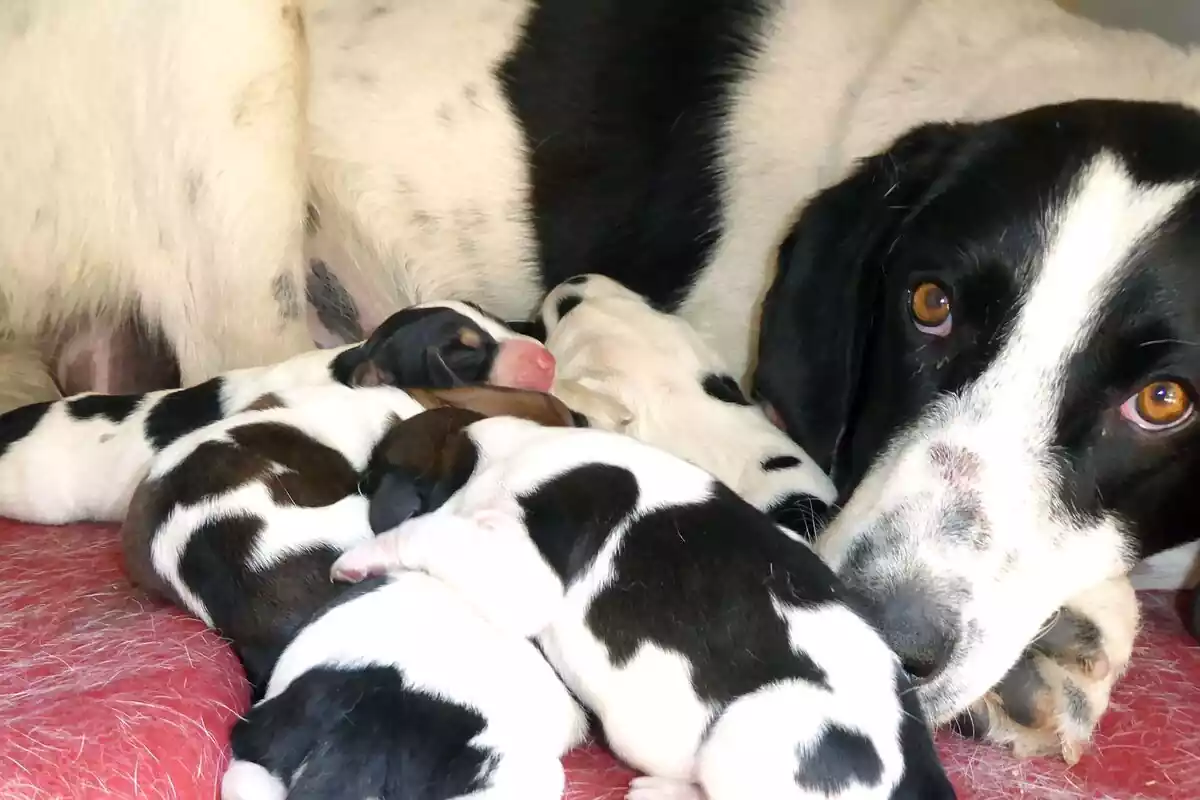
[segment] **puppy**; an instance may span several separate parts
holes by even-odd
[[[554,359],[537,341],[514,333],[466,303],[446,302],[415,306],[395,313],[361,345],[311,352],[272,366],[239,370],[186,389],[124,396],[82,395],[60,401],[27,406],[0,416],[0,516],[49,525],[83,520],[118,521],[125,515],[132,493],[154,455],[187,433],[267,401],[262,398],[298,387],[332,385],[383,385],[443,388],[483,382],[542,390],[548,389],[553,376]]]
[[[811,538],[823,526],[825,515],[837,495],[833,484],[818,465],[745,396],[726,364],[681,318],[654,310],[641,295],[602,275],[580,275],[557,286],[546,296],[540,315],[548,348],[558,363],[553,392],[598,427],[623,432],[697,464],[761,510],[801,534]]]
[[[571,424],[570,412],[553,398],[540,393],[477,387],[407,393],[391,386],[352,388],[337,384],[300,388],[272,395],[272,407],[249,410],[186,435],[163,450],[134,494],[121,533],[126,570],[134,583],[188,611],[230,640],[257,694],[281,650],[320,607],[335,599],[342,588],[329,582],[329,567],[341,551],[372,536],[365,497],[359,493],[360,475],[379,445],[398,447],[398,436],[388,431],[432,406],[475,422],[486,413],[511,413],[549,425]],[[407,449],[414,460],[436,458],[414,438]]]
[[[953,797],[909,681],[876,630],[854,611],[835,576],[811,550],[781,534],[772,521],[702,469],[623,434],[599,430],[557,430],[512,418],[492,418],[459,429],[438,424],[454,457],[439,461],[441,487],[413,480],[416,490],[446,495],[444,504],[342,554],[332,567],[334,579],[356,581],[397,570],[423,570],[469,598],[494,624],[514,635],[534,637],[574,694],[598,715],[614,753],[645,774],[628,795],[639,800],[705,796],[710,800]],[[436,422],[429,413],[409,422]]]
[[[288,796],[334,800],[450,800],[560,800],[566,785],[560,757],[584,739],[587,718],[532,642],[501,632],[442,582],[420,572],[403,572],[386,580],[363,584],[361,591],[347,591],[300,632],[281,654],[263,697],[232,730],[233,760],[222,781],[222,800],[281,800]]]

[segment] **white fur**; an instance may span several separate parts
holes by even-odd
[[[624,538],[633,519],[664,506],[701,501],[712,494],[713,477],[696,466],[629,437],[594,429],[550,429],[512,418],[494,418],[473,424],[468,430],[484,458],[482,468],[439,509],[406,522],[343,554],[333,566],[333,575],[366,574],[381,569],[419,569],[445,581],[497,625],[517,634],[535,635],[563,680],[601,719],[609,745],[624,761],[656,778],[660,789],[698,781],[710,800],[742,800],[750,796],[810,800],[827,797],[801,791],[794,780],[797,748],[817,739],[825,725],[836,721],[867,736],[876,747],[884,767],[880,786],[849,786],[845,798],[886,798],[904,769],[897,734],[902,712],[895,691],[896,659],[874,630],[849,610],[834,604],[802,609],[777,602],[776,611],[788,626],[793,646],[831,675],[831,693],[799,681],[782,681],[738,699],[724,710],[708,706],[691,688],[689,656],[646,643],[620,668],[587,623],[588,610],[596,596],[615,579],[613,563],[618,550],[638,544]],[[516,499],[571,468],[591,463],[615,465],[631,471],[640,485],[636,510],[609,533],[595,558],[565,587],[528,538]]]
[[[468,296],[511,318],[528,315],[538,298],[524,140],[497,82],[495,68],[511,50],[530,6],[526,1],[481,6],[468,0],[385,4],[386,13],[371,14],[360,4],[321,0],[305,4],[301,36],[295,0],[198,0],[41,3],[13,0],[0,7],[0,139],[10,144],[0,155],[0,264],[4,264],[5,326],[24,333],[73,313],[111,313],[139,299],[180,350],[188,383],[240,366],[274,362],[302,351],[307,342],[303,319],[281,320],[270,283],[278,273],[292,276],[302,291],[304,187],[319,209],[322,229],[310,246],[334,267],[370,322],[416,299]],[[785,0],[733,92],[718,167],[724,176],[722,233],[711,261],[683,301],[681,312],[740,378],[752,361],[755,308],[770,278],[773,253],[797,208],[851,165],[912,125],[933,119],[986,117],[1043,103],[1090,96],[1194,100],[1200,96],[1198,59],[1149,35],[1108,30],[1067,14],[1046,0],[881,0],[850,4],[834,0]],[[187,200],[196,175],[211,191],[194,206]]]
[[[818,551],[837,568],[855,543],[888,515],[892,546],[870,565],[871,580],[898,583],[933,575],[940,581],[957,580],[970,594],[960,607],[959,630],[976,629],[980,636],[954,652],[950,665],[922,688],[922,699],[931,718],[944,722],[998,681],[1048,617],[1073,596],[1105,580],[1122,576],[1131,565],[1121,521],[1110,515],[1096,526],[1074,521],[1056,498],[1057,475],[1049,455],[1067,367],[1096,324],[1105,299],[1117,290],[1131,255],[1171,212],[1190,186],[1143,187],[1135,183],[1115,157],[1103,153],[1078,175],[1074,191],[1046,221],[1047,246],[1038,263],[1031,266],[1013,331],[1003,349],[983,373],[960,393],[937,403],[905,434],[895,440],[818,542]],[[930,447],[947,445],[971,452],[980,460],[979,474],[966,482],[981,500],[991,534],[984,546],[963,544],[941,534],[941,515],[964,495],[930,460]]]
[[[605,276],[589,275],[584,283],[563,283],[551,291],[543,302],[541,316],[548,334],[546,344],[558,363],[553,393],[599,427],[622,432],[679,456],[705,469],[763,511],[790,493],[806,494],[832,505],[837,489],[807,453],[771,422],[757,405],[737,405],[707,395],[701,382],[706,375],[731,375],[721,357],[681,318],[654,310],[637,294]],[[800,460],[800,466],[769,472],[762,470],[764,460],[787,455]],[[579,297],[582,301],[560,319],[555,306],[566,297]]]
[[[487,720],[487,727],[468,744],[493,751],[499,756],[488,789],[466,796],[473,800],[560,800],[566,784],[560,757],[584,739],[587,718],[532,643],[498,631],[441,582],[422,573],[406,572],[391,578],[385,585],[327,611],[299,633],[280,656],[260,704],[272,702],[304,673],[317,667],[352,670],[369,666],[394,667],[413,690],[477,711]],[[235,760],[223,777],[222,800],[272,800],[286,796],[286,786],[295,776],[276,776],[249,762]]]
[[[0,516],[42,524],[62,524],[78,521],[122,521],[131,497],[156,452],[146,433],[145,422],[154,408],[177,390],[147,393],[133,412],[118,424],[102,417],[78,421],[68,413],[67,402],[85,395],[77,395],[55,403],[28,435],[13,443],[0,456]],[[223,416],[231,418],[267,394],[284,395],[297,388],[337,386],[330,369],[333,359],[351,346],[309,351],[274,365],[236,369],[221,376],[220,399]],[[454,301],[433,301],[413,306],[447,308],[473,321],[496,341],[529,340],[466,304]]]
[[[254,482],[194,506],[177,505],[155,533],[150,547],[153,570],[177,592],[189,611],[211,626],[213,621],[201,599],[190,588],[180,575],[180,560],[191,537],[200,526],[214,518],[243,515],[263,520],[264,526],[256,539],[250,567],[261,572],[268,570],[287,555],[323,545],[346,549],[373,536],[367,518],[367,499],[357,493],[329,506],[314,508],[279,506],[262,483]],[[230,429],[256,423],[279,423],[294,427],[315,440],[340,452],[357,471],[363,469],[391,418],[409,418],[425,409],[403,391],[391,387],[351,388],[338,384],[297,390],[280,395],[289,407],[244,412],[185,436],[166,448],[153,462],[146,478],[153,481],[167,474],[205,442],[227,440]]]

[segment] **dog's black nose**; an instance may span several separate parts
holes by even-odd
[[[925,587],[918,584],[909,584],[895,587],[872,601],[876,619],[885,640],[898,656],[905,670],[915,678],[922,680],[930,678],[947,665],[954,651],[958,638],[954,617],[951,609],[939,603],[934,595]]]

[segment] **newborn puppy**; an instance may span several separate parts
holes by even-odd
[[[442,302],[410,307],[394,314],[363,343],[334,350],[314,351],[276,365],[238,370],[186,389],[125,396],[87,395],[24,407],[0,416],[0,516],[45,524],[61,524],[81,520],[118,521],[125,515],[132,493],[153,456],[184,435],[265,401],[262,397],[299,387],[338,385],[383,385],[443,388],[483,382],[545,391],[553,377],[553,358],[537,341],[515,334],[466,303]]]
[[[772,521],[706,472],[655,447],[609,431],[551,429],[514,418],[493,418],[460,429],[438,426],[450,456],[438,462],[438,475],[412,481],[418,491],[448,497],[442,505],[348,551],[333,564],[333,577],[353,581],[398,570],[422,570],[448,584],[505,632],[534,637],[569,688],[598,715],[614,753],[644,773],[628,796],[642,800],[707,796],[708,800],[870,798],[929,800],[953,797],[909,681],[877,632],[850,605],[837,578],[810,549],[780,534]]]
[[[483,412],[518,414],[545,424],[569,424],[570,414],[558,401],[539,393],[481,387],[407,392],[391,387],[354,388],[334,384],[273,394],[271,406],[244,412],[179,438],[158,456],[133,497],[121,534],[126,570],[134,583],[192,613],[230,640],[256,690],[261,689],[278,654],[315,611],[334,599],[343,588],[329,582],[329,568],[340,551],[371,537],[366,499],[359,491],[361,473],[382,440],[385,449],[402,447],[401,437],[390,431],[430,407],[480,420]],[[414,439],[407,454],[417,462],[438,456]]]
[[[440,581],[419,572],[403,572],[387,580],[364,584],[361,591],[348,591],[303,628],[279,658],[262,699],[234,727],[231,739],[233,759],[223,779],[221,800],[281,800],[289,796],[327,800],[468,800],[560,800],[566,785],[560,756],[583,740],[587,725],[583,712],[531,642],[500,631]]]
[[[540,317],[547,334],[546,343],[558,362],[553,392],[598,427],[622,432],[675,454],[707,470],[749,502],[800,534],[811,537],[824,524],[825,514],[837,494],[831,481],[811,458],[747,399],[725,364],[681,318],[654,310],[640,295],[601,275],[580,275],[559,285],[544,300]]]

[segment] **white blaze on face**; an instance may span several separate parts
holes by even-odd
[[[947,610],[957,643],[947,665],[922,687],[922,699],[932,719],[949,720],[999,680],[1045,621],[1068,597],[1128,568],[1125,537],[1116,520],[1074,520],[1059,496],[1060,467],[1051,450],[1069,364],[1093,336],[1105,305],[1131,270],[1138,254],[1192,188],[1192,184],[1138,185],[1115,156],[1102,152],[1077,176],[1070,194],[1047,213],[1043,254],[1017,277],[1026,285],[1015,320],[994,362],[960,393],[940,399],[882,455],[817,545],[820,553],[853,584],[877,597],[900,585],[916,590]],[[862,547],[868,539],[875,546],[864,558]]]

